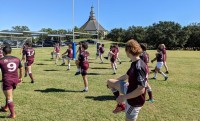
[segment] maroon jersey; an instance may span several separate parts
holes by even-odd
[[[27,48],[25,51],[26,59],[27,61],[31,61],[34,60],[35,50],[32,48]]]
[[[18,68],[21,68],[22,66],[20,59],[16,58],[18,57],[10,56],[6,56],[0,59],[0,66],[2,73],[2,81],[4,82],[6,81],[19,82],[18,72]]]
[[[114,62],[116,60],[117,56],[117,48],[113,47],[111,50],[113,54],[114,53],[114,55],[112,55],[111,60],[110,58],[111,62]]]
[[[145,87],[147,86],[147,82],[146,75],[147,75],[146,68],[146,64],[140,59],[134,62],[132,62],[131,66],[127,72],[128,78],[129,85],[128,87],[127,94],[135,90],[139,85]],[[140,95],[137,97],[130,99],[127,100],[129,104],[130,105],[134,107],[141,107],[145,102],[145,98],[146,91],[141,95]]]
[[[81,68],[87,70],[89,68],[89,64],[88,60],[89,54],[87,51],[82,51],[80,55],[79,56],[78,60],[80,61],[79,66],[80,64]]]
[[[0,49],[0,58],[5,57],[3,55],[3,51],[1,47]]]
[[[162,51],[163,57],[163,61],[165,62],[167,58],[166,52],[166,48],[164,48],[160,51]]]
[[[158,62],[163,62],[163,56],[162,52],[160,52],[156,54],[157,63]]]
[[[66,55],[70,58],[73,58],[73,51],[70,47],[70,49],[66,49],[68,50],[65,52],[69,53]]]
[[[145,51],[143,51],[140,56],[140,59],[143,60],[146,65],[146,67],[147,73],[151,73],[149,71],[148,65],[149,61],[149,54]]]
[[[56,53],[60,53],[60,46],[58,45],[57,44],[54,48],[54,49]]]
[[[100,47],[99,50],[102,55],[104,52],[104,47]]]

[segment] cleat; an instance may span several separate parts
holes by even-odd
[[[67,69],[68,72],[70,69]]]
[[[104,57],[104,58],[108,60],[108,57]]]
[[[115,71],[113,74],[114,75],[116,75]]]
[[[122,62],[119,62],[119,64],[122,64]]]
[[[87,92],[89,91],[85,89],[81,92]]]
[[[168,77],[166,75],[165,80],[166,82],[168,78]]]
[[[153,72],[155,72],[155,68],[154,70],[150,70]]]
[[[167,71],[164,73],[169,74],[169,72]]]
[[[152,103],[156,101],[153,99],[147,99],[149,100],[145,100]]]
[[[79,75],[80,73],[81,72],[76,72],[75,75]]]
[[[61,66],[64,66],[65,64],[66,63],[62,63]]]
[[[3,112],[7,112],[8,110],[8,106],[7,108],[5,107],[1,107],[0,111]]]
[[[27,77],[27,74],[25,74],[24,77]]]
[[[117,104],[116,108],[113,110],[114,115],[115,114],[119,113],[123,111],[125,111],[125,104]]]
[[[157,79],[155,78],[154,76],[153,78],[149,78],[155,80]]]
[[[16,115],[11,115],[11,114],[8,116],[6,117],[9,118],[15,119],[16,117]]]
[[[34,83],[34,80],[32,80],[31,83]]]

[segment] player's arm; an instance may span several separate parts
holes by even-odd
[[[66,50],[62,55],[64,55],[68,52]]]
[[[152,61],[151,59],[151,63],[152,63],[156,60],[156,56]]]
[[[20,83],[22,81],[22,77],[23,73],[22,75],[23,71],[23,67],[19,68],[19,79]]]
[[[109,54],[114,55],[116,55],[111,51],[110,50]]]

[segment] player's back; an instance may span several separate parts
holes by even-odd
[[[26,51],[26,59],[29,60],[34,60],[35,50],[32,48],[27,48]]]
[[[2,79],[3,81],[7,80],[18,81],[18,70],[17,72],[18,68],[20,68],[22,66],[20,61],[21,60],[16,57],[12,56],[6,56],[0,59],[0,67],[2,71]]]

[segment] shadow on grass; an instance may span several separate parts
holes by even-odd
[[[60,70],[50,69],[48,70],[43,70],[46,71],[58,71]]]
[[[97,73],[87,73],[87,75],[101,75],[103,74]]]
[[[0,118],[7,118],[7,116],[0,116]]]
[[[56,61],[53,59],[44,59],[44,61]]]
[[[90,69],[111,69],[111,68],[99,67],[94,67],[92,68]]]
[[[33,90],[35,91],[45,93],[58,92],[81,92],[83,91],[70,90],[59,89],[53,88],[48,88],[44,90]]]
[[[97,97],[93,96],[87,96],[84,98],[88,99],[92,99],[96,101],[102,101],[115,100],[114,96],[108,95],[103,95],[101,96],[95,96]]]
[[[38,64],[35,65],[47,65],[49,64],[38,63]]]

